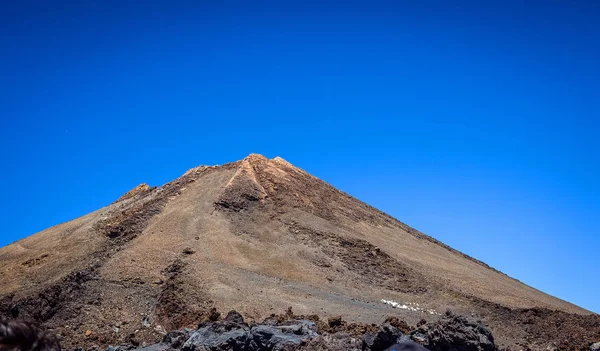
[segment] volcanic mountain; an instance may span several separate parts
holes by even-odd
[[[477,316],[490,326],[501,346],[545,347],[551,343],[576,348],[600,340],[600,317],[584,309],[534,289],[422,233],[329,185],[278,157],[271,159],[253,153],[243,160],[219,166],[202,166],[191,169],[179,178],[160,187],[137,186],[110,205],[80,218],[50,228],[0,249],[0,317],[31,319],[58,334],[66,346],[114,345],[132,338],[143,341],[155,340],[161,332],[196,324],[219,311],[237,310],[248,318],[257,320],[292,307],[294,312],[322,317],[341,316],[346,320],[358,323],[380,323],[386,316],[395,316],[413,324],[422,319],[433,320],[447,309],[461,314]]]

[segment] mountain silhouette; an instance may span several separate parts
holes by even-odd
[[[600,338],[600,321],[598,315],[532,288],[350,196],[279,157],[268,159],[260,155],[252,154],[242,160],[218,166],[202,166],[191,169],[179,178],[160,187],[139,185],[108,206],[74,220],[50,228],[0,249],[0,315],[7,318],[22,318],[32,320],[58,334],[66,346],[114,345],[132,338],[150,342],[166,331],[195,325],[218,311],[238,310],[247,318],[259,320],[292,307],[295,313],[325,317],[340,316],[349,321],[366,324],[379,323],[386,317],[394,316],[414,325],[422,319],[435,320],[448,309],[460,314],[477,316],[489,325],[499,345],[510,346],[549,343],[559,344],[569,337],[568,345],[584,345]]]

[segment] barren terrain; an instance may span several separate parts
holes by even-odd
[[[600,339],[600,316],[532,288],[457,251],[340,191],[280,158],[269,159],[253,154],[240,161],[219,166],[193,168],[177,179],[158,188],[140,185],[109,206],[75,220],[56,226],[0,249],[0,315],[32,319],[59,334],[65,346],[102,346],[132,341],[152,342],[165,331],[177,329],[209,319],[214,312],[235,309],[248,318],[258,320],[291,307],[296,313],[323,317],[341,316],[348,321],[365,324],[380,323],[388,316],[395,316],[414,326],[421,319],[435,321],[447,309],[481,318],[488,324],[501,347],[543,349],[553,344],[562,349],[581,349]],[[396,308],[381,299],[400,302]]]

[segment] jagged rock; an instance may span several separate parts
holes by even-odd
[[[386,349],[392,345],[398,342],[400,338],[403,334],[399,329],[389,323],[384,323],[381,327],[379,332],[375,335],[371,334],[366,334],[363,340],[363,350],[378,351],[382,351]]]
[[[426,343],[427,341],[427,336],[421,332],[420,331],[416,331],[411,334],[411,339],[416,342],[422,344]]]
[[[177,349],[181,347],[191,336],[193,331],[187,328],[182,330],[174,331],[167,333],[163,338],[163,343],[169,344],[173,349]]]
[[[425,346],[432,351],[497,351],[491,331],[480,321],[473,318],[467,318],[447,312],[445,316],[439,321],[431,325],[427,332],[427,342]]]
[[[235,311],[230,311],[224,321],[209,323],[197,330],[183,345],[182,350],[187,351],[273,351],[294,349],[318,336],[315,323],[303,320],[297,321],[292,321],[279,325],[273,325],[259,324],[250,329],[245,323],[243,317]]]
[[[200,325],[198,330],[192,334],[190,338],[185,342],[182,348],[183,351],[240,351],[245,350],[250,335],[250,329],[244,322],[243,317],[235,311],[230,311],[224,321],[218,322],[207,323]]]
[[[322,330],[314,321],[299,319],[285,320],[273,315],[261,323],[248,326],[242,315],[235,311],[230,311],[223,321],[206,322],[199,325],[198,330],[194,331],[187,329],[167,333],[160,343],[140,348],[130,344],[107,348],[106,351],[129,351],[134,349],[138,351],[262,351],[314,350],[347,351],[371,351],[497,351],[490,330],[479,321],[448,313],[440,320],[430,325],[421,325],[416,329],[405,335],[399,328],[389,322],[383,323],[376,332],[365,333],[362,338],[356,334],[356,328],[343,323],[337,327],[347,327],[347,329],[331,332],[328,325],[322,325]],[[598,342],[589,348],[593,351],[600,351]]]
[[[228,322],[235,323],[242,325],[242,324],[245,325],[245,323],[244,319],[242,315],[236,311],[231,310],[227,315],[224,320]]]
[[[257,351],[261,351],[274,350],[272,351],[293,349],[300,345],[309,341],[319,335],[314,330],[316,327],[314,323],[309,321],[295,321],[287,325],[281,325],[277,326],[269,325],[259,325],[252,328],[250,343],[247,350]]]
[[[593,343],[590,347],[590,350],[593,351],[600,351],[600,342],[595,342],[597,343]]]
[[[245,346],[248,340],[249,334],[249,330],[246,328],[237,328],[229,330],[221,330],[213,325],[201,328],[192,335],[189,340],[185,342],[182,348],[183,351],[240,351],[245,350]]]
[[[326,333],[314,339],[305,346],[300,349],[305,350],[316,350],[339,351],[360,351],[362,342],[361,338],[359,338],[346,332],[336,332],[331,334]]]
[[[366,351],[371,350],[371,349],[374,344],[376,335],[371,333],[368,333],[363,336],[362,349],[364,351]]]

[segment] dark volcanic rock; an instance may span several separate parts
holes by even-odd
[[[398,342],[400,338],[403,334],[399,329],[389,323],[384,323],[377,334],[366,334],[363,339],[363,350],[382,351],[386,349],[392,345]]]
[[[432,351],[496,351],[497,349],[491,332],[482,322],[472,318],[467,318],[456,315],[450,312],[446,312],[446,315],[439,321],[429,326],[426,334],[427,338],[427,342],[425,346]]]
[[[134,349],[138,351],[161,351],[165,350],[198,351],[285,351],[289,350],[344,351],[352,350],[375,351],[497,351],[493,337],[487,327],[477,320],[448,313],[440,320],[430,325],[421,324],[407,336],[395,325],[408,326],[404,323],[394,318],[393,323],[385,322],[375,332],[362,329],[362,340],[355,325],[349,325],[340,319],[336,323],[336,328],[347,328],[333,332],[329,324],[310,321],[301,316],[295,316],[290,312],[283,316],[273,316],[258,324],[248,325],[241,314],[235,311],[230,311],[223,321],[203,322],[195,332],[189,329],[170,332],[163,337],[162,342],[142,348],[126,345],[111,347],[105,351],[126,351]]]
[[[246,344],[249,338],[249,329],[246,325],[228,321],[211,323],[206,326],[200,328],[183,344],[182,351],[241,351],[246,349]]]
[[[250,328],[238,312],[230,311],[224,321],[208,323],[200,326],[183,345],[182,350],[187,351],[274,351],[295,349],[314,338],[318,337],[317,328],[314,322],[303,320],[285,322],[277,325],[273,324],[259,324]],[[172,337],[168,337],[173,348],[177,348],[176,344],[171,341]]]
[[[270,325],[258,325],[252,328],[251,333],[251,339],[249,344],[247,350],[259,351],[276,350],[283,350],[294,349],[303,344],[318,336],[315,330],[316,326],[313,322],[307,321],[293,321],[286,325],[280,325],[276,326]]]
[[[171,348],[176,349],[181,348],[186,341],[190,338],[193,332],[191,329],[186,329],[174,331],[167,333],[163,338],[163,343],[169,344]]]
[[[227,322],[235,323],[241,325],[246,325],[244,319],[242,315],[236,311],[231,310],[227,315],[224,320]]]

